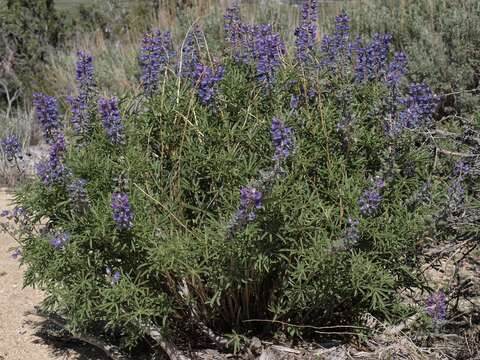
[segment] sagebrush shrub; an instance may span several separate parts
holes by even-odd
[[[284,326],[259,320],[279,320],[293,324],[326,325],[353,324],[366,310],[386,319],[403,314],[395,295],[397,289],[418,285],[416,255],[431,227],[431,216],[438,211],[443,184],[432,173],[433,153],[423,142],[421,129],[432,125],[431,118],[438,100],[425,84],[405,85],[405,55],[391,52],[389,35],[380,35],[365,43],[351,36],[346,12],[336,18],[336,30],[319,44],[312,45],[307,18],[297,30],[296,51],[288,55],[283,41],[272,26],[244,24],[236,8],[226,13],[227,39],[224,56],[215,60],[194,41],[183,41],[188,48],[178,49],[174,59],[168,32],[147,32],[141,52],[143,96],[100,97],[89,66],[80,66],[89,56],[79,56],[78,92],[88,91],[82,110],[83,131],[77,132],[78,109],[72,102],[71,124],[58,125],[50,97],[42,96],[49,104],[37,103],[39,119],[49,125],[46,134],[51,147],[50,156],[38,169],[39,178],[17,192],[16,202],[27,215],[28,225],[20,235],[22,263],[26,265],[25,284],[45,289],[44,310],[63,314],[74,331],[112,330],[131,346],[144,336],[145,327],[153,323],[167,331],[195,331],[199,322],[220,333],[262,334],[289,329]],[[317,3],[307,1],[310,11]]]

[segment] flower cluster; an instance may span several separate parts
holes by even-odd
[[[279,34],[273,32],[273,28],[269,23],[264,25],[257,25],[253,27],[252,35],[253,39],[251,46],[251,52],[256,62],[257,76],[261,82],[267,85],[272,85],[274,81],[276,71],[281,64],[281,56],[286,53],[286,48],[284,43]]]
[[[360,210],[361,214],[365,216],[369,216],[375,214],[381,202],[382,198],[381,193],[380,195],[381,189],[385,188],[385,182],[381,179],[377,178],[372,187],[364,191],[362,195],[358,200],[358,205],[360,206]]]
[[[69,96],[66,98],[70,106],[72,115],[71,122],[74,130],[77,135],[83,135],[87,134],[90,127],[90,116],[89,111],[93,102],[95,83],[94,77],[93,56],[83,52],[77,52],[76,73],[76,77],[78,93],[77,97]]]
[[[107,276],[111,278],[111,283],[112,285],[116,285],[120,280],[121,276],[121,273],[117,270],[114,271],[112,276],[112,271],[111,267],[107,266],[106,268],[106,272]]]
[[[39,120],[43,133],[45,141],[49,144],[54,141],[57,133],[58,133],[60,125],[58,117],[58,104],[56,98],[40,93],[34,93],[33,96],[33,101],[35,108],[37,119]]]
[[[51,186],[55,184],[63,181],[70,173],[68,169],[64,165],[62,161],[62,157],[66,150],[67,149],[65,139],[63,134],[59,133],[56,137],[55,142],[51,143],[49,154],[49,159],[41,162],[36,165],[36,171],[38,176],[43,183],[47,186]]]
[[[408,97],[399,101],[404,106],[404,110],[401,111],[399,115],[400,126],[406,128],[412,129],[425,124],[432,118],[438,103],[438,97],[434,95],[429,86],[424,83],[417,84],[412,84],[409,86]]]
[[[317,17],[318,7],[317,0],[304,0],[301,13],[301,23],[295,30],[294,34],[296,38],[295,42],[296,50],[296,55],[299,60],[304,63],[308,62],[311,58],[311,54],[314,49],[315,42],[317,35]]]
[[[270,132],[275,149],[274,161],[279,163],[288,157],[293,147],[293,138],[292,129],[288,127],[285,127],[284,123],[278,118],[274,117],[272,120]]]
[[[193,78],[197,66],[200,62],[200,56],[199,47],[200,41],[203,37],[203,33],[198,25],[194,25],[194,27],[188,33],[183,44],[182,49],[182,53],[180,75],[185,78]]]
[[[441,290],[431,294],[428,298],[426,304],[426,311],[429,316],[435,321],[442,321],[446,319],[446,304],[445,293]]]
[[[122,121],[118,107],[118,102],[116,98],[106,99],[108,98],[99,98],[99,110],[102,117],[102,122],[108,136],[111,141],[115,144],[120,144],[124,142],[124,125]]]
[[[69,241],[70,239],[70,235],[68,232],[64,232],[55,236],[50,242],[51,244],[56,250],[63,249]]]
[[[376,79],[385,73],[387,58],[392,40],[392,36],[389,34],[375,34],[370,43],[366,47],[358,49],[356,68],[356,81],[361,82]]]
[[[262,192],[257,189],[253,187],[242,187],[240,190],[240,205],[229,227],[229,235],[231,239],[235,233],[236,233],[242,229],[250,222],[256,219],[256,210],[262,208],[262,202],[263,196]]]
[[[94,74],[93,59],[91,55],[86,53],[82,51],[77,52],[76,73],[76,78],[79,89],[87,91],[95,86]]]
[[[224,27],[226,40],[229,42],[233,53],[233,57],[235,61],[246,64],[251,60],[250,47],[252,26],[246,24],[241,21],[239,2],[235,1],[231,7],[227,9],[223,19],[225,20]]]
[[[22,156],[22,147],[18,138],[16,135],[12,134],[7,136],[3,139],[0,141],[0,145],[5,156],[7,160],[7,161],[11,161],[17,158],[21,158]]]
[[[87,183],[87,181],[83,179],[77,179],[69,184],[68,189],[69,196],[72,206],[81,213],[85,212],[89,205],[89,201],[85,186]]]
[[[326,35],[323,37],[320,49],[324,56],[320,66],[329,69],[334,72],[336,68],[336,63],[346,55],[348,55],[346,51],[350,51],[350,46],[348,46],[348,41],[350,34],[350,19],[344,9],[335,19],[335,30],[333,35]]]
[[[117,192],[112,194],[111,207],[113,211],[113,218],[116,224],[118,230],[130,230],[133,226],[133,218],[134,218],[129,199],[128,195],[124,193]]]
[[[209,105],[213,104],[214,98],[218,90],[218,83],[222,80],[224,75],[224,71],[223,67],[219,66],[215,67],[216,68],[206,66],[198,62],[192,75],[192,80],[194,85],[197,89],[199,100],[205,105]]]
[[[395,91],[398,87],[402,78],[406,73],[408,60],[406,55],[402,52],[395,53],[393,58],[389,64],[386,76],[385,82],[389,88]]]
[[[271,85],[274,81],[276,71],[281,64],[281,58],[286,52],[286,48],[284,43],[279,34],[274,32],[272,25],[268,24],[250,25],[242,23],[237,3],[231,8],[227,9],[225,16],[225,24],[226,36],[233,50],[234,59],[238,62],[247,63],[254,62],[256,67],[257,76],[262,83],[266,85]]]
[[[347,228],[346,228],[345,232],[344,239],[343,239],[345,247],[349,248],[356,244],[359,240],[360,238],[360,234],[358,229],[359,221],[356,219],[348,218]]]
[[[146,33],[142,41],[140,58],[139,58],[142,71],[141,81],[143,85],[145,92],[149,94],[156,90],[160,73],[164,70],[167,65],[175,55],[171,33],[168,31],[163,32],[157,29]]]

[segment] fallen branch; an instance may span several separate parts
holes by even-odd
[[[404,330],[409,328],[410,326],[416,322],[417,322],[420,317],[420,313],[418,313],[413,315],[408,318],[403,322],[400,324],[395,326],[387,327],[383,333],[382,333],[381,337],[386,336],[395,336],[399,334]]]
[[[475,157],[479,156],[477,154],[463,153],[451,151],[444,149],[438,148],[438,152],[443,154],[446,155],[462,157]]]
[[[166,353],[170,360],[192,360],[185,356],[178,350],[174,344],[167,341],[162,335],[159,329],[153,326],[146,327],[145,333],[151,337],[162,349]]]
[[[86,343],[95,347],[99,349],[105,353],[110,359],[115,360],[128,360],[129,358],[120,351],[118,347],[104,342],[97,338],[88,335],[84,335],[73,333],[65,328],[66,324],[66,320],[58,315],[52,314],[47,314],[43,313],[37,309],[37,314],[43,317],[48,321],[54,324],[63,329],[69,333],[70,338]]]

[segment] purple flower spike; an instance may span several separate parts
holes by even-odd
[[[382,198],[380,191],[386,185],[382,179],[377,179],[372,187],[364,191],[362,195],[358,201],[358,205],[360,206],[360,212],[365,216],[369,216],[374,215],[377,211],[381,202]]]
[[[54,237],[50,242],[53,247],[57,250],[63,249],[69,241],[70,239],[70,234],[66,232],[63,232]]]
[[[116,224],[118,230],[130,230],[133,226],[133,218],[134,218],[133,214],[129,200],[128,195],[124,193],[117,193],[112,194],[112,200],[111,205],[113,212],[113,218]]]
[[[102,97],[99,101],[99,110],[102,117],[102,122],[107,134],[107,135],[114,144],[122,144],[124,141],[124,126],[120,114],[118,107],[118,102],[116,98],[108,99]]]
[[[77,210],[82,213],[86,211],[89,205],[89,201],[86,189],[85,188],[87,181],[83,179],[77,179],[72,182],[68,187],[69,196],[72,206]]]
[[[36,165],[36,171],[38,176],[43,183],[47,186],[51,186],[57,183],[62,182],[65,178],[69,176],[70,172],[64,165],[62,162],[62,158],[67,149],[64,136],[63,134],[59,133],[56,138],[55,142],[51,143],[49,157],[48,161],[42,161]]]
[[[240,190],[240,205],[233,219],[229,225],[228,229],[229,233],[229,237],[231,238],[239,231],[245,228],[248,223],[254,221],[256,218],[256,210],[261,208],[262,206],[263,195],[262,192],[255,188],[251,187],[242,187]]]
[[[90,127],[90,115],[89,111],[92,104],[93,103],[94,89],[96,85],[94,78],[93,57],[90,55],[83,52],[77,52],[76,73],[77,86],[79,94],[75,97],[69,95],[66,99],[70,106],[72,115],[71,122],[74,130],[77,135],[85,135],[88,131]]]
[[[376,79],[385,73],[386,62],[392,40],[392,36],[389,34],[375,34],[371,42],[364,48],[359,48],[357,62],[355,72],[356,70],[356,79],[358,82],[362,82]],[[403,61],[403,59],[397,59],[397,61]]]
[[[198,25],[194,25],[193,29],[188,33],[185,39],[182,49],[181,71],[180,75],[185,78],[193,78],[197,66],[200,62],[200,58],[199,45],[202,40],[204,36],[202,31]]]
[[[293,138],[292,129],[285,126],[281,120],[277,118],[273,118],[271,125],[271,132],[272,140],[275,146],[275,150],[274,161],[279,163],[288,157],[293,147]]]
[[[142,72],[141,80],[145,91],[150,96],[157,88],[160,74],[175,55],[171,34],[169,31],[163,32],[157,29],[150,32],[146,33],[142,41],[140,59],[140,64]]]
[[[356,219],[349,218],[348,220],[347,227],[346,232],[345,230],[344,242],[347,247],[350,247],[354,245],[359,241],[360,237],[359,231],[358,229],[359,221]]]
[[[194,85],[197,89],[198,97],[204,105],[212,105],[214,102],[214,98],[218,91],[218,84],[223,78],[224,73],[224,69],[220,66],[215,69],[204,65],[198,62],[192,75],[192,80]]]
[[[3,139],[0,141],[0,145],[5,156],[7,160],[7,161],[11,161],[15,159],[16,158],[21,158],[22,148],[22,147],[18,138],[16,135],[12,134],[7,136]]]
[[[407,69],[407,65],[408,61],[406,55],[402,52],[398,52],[400,53],[395,53],[394,57],[390,63],[388,67],[385,83],[392,89],[396,89],[399,85],[402,78],[406,73]]]
[[[335,30],[333,35],[325,35],[322,41],[320,50],[324,54],[324,58],[321,63],[321,67],[329,69],[334,72],[336,71],[338,60],[351,51],[350,47],[348,45],[348,40],[350,36],[350,18],[344,10],[335,18]]]
[[[54,140],[59,130],[60,124],[58,118],[58,104],[56,98],[40,93],[33,94],[33,100],[34,104],[37,118],[40,123],[43,133],[45,141],[49,144]]]
[[[399,101],[406,108],[400,112],[399,118],[401,127],[412,129],[426,124],[433,116],[439,100],[437,96],[435,96],[429,86],[424,83],[412,84],[409,87],[409,96],[406,98]]]
[[[93,57],[89,54],[82,51],[77,52],[76,75],[76,79],[80,90],[87,90],[91,88],[95,87],[94,72],[93,61]]]
[[[436,321],[442,321],[446,319],[446,303],[445,294],[443,290],[437,292],[432,294],[428,297],[427,302],[426,310],[429,315]]]
[[[317,34],[317,23],[316,25],[318,8],[317,0],[304,0],[301,15],[301,23],[295,30],[294,34],[296,38],[295,42],[297,59],[306,64],[311,58],[314,47]]]

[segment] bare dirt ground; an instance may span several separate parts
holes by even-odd
[[[46,335],[45,331],[49,326],[44,319],[34,314],[34,308],[42,299],[42,292],[31,288],[22,289],[23,275],[23,270],[19,265],[18,260],[12,259],[9,249],[15,245],[15,241],[0,232],[0,360],[103,360],[107,358],[90,347],[78,342],[61,340]],[[0,210],[8,208],[9,196],[8,191],[0,188]]]

